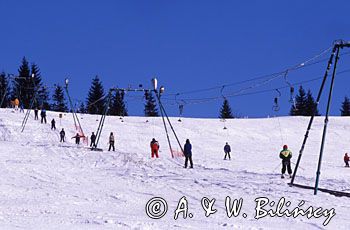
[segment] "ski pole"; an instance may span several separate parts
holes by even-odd
[[[299,166],[300,169],[305,170],[305,169]],[[295,165],[295,163],[291,161],[291,163]]]
[[[275,172],[276,171],[279,166],[280,168],[280,164],[279,164],[274,168],[273,172]]]

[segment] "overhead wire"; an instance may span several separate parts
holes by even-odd
[[[186,98],[181,100],[186,101],[186,104],[195,104],[204,103],[222,98],[222,91],[224,87],[230,86],[234,84],[240,84],[246,82],[252,81],[258,79],[262,79],[267,76],[271,76],[271,77],[261,82],[256,83],[247,87],[240,89],[232,93],[226,95],[226,97],[233,97],[237,96],[244,95],[243,92],[259,87],[268,83],[280,77],[284,77],[286,82],[286,75],[291,71],[315,64],[320,63],[328,59],[313,61],[322,56],[329,51],[332,47],[329,47],[317,55],[299,64],[289,68],[283,71],[272,74],[262,76],[262,77],[255,78],[229,84],[213,87],[205,89],[197,90],[192,91],[193,92],[198,92],[208,90],[221,88],[220,95],[219,96],[203,98]],[[163,97],[164,100],[172,101],[169,98]],[[342,55],[343,56],[350,54],[350,52],[347,52]],[[177,96],[184,93],[176,93]],[[187,91],[186,94],[189,94],[191,91]],[[289,88],[291,84],[287,82]],[[278,87],[281,88],[288,88],[286,87]],[[270,91],[272,90],[267,90]]]
[[[322,56],[332,49],[329,47],[313,57],[297,65],[288,68],[282,71],[253,78],[228,84],[208,88],[189,91],[173,94],[167,94],[163,96],[163,100],[172,101],[174,100],[168,96],[177,96],[214,90],[221,89],[220,95],[214,97],[198,98],[186,98],[181,100],[189,104],[193,104],[204,103],[208,102],[222,98],[222,90],[223,88],[241,84],[269,77],[269,78],[261,82],[259,82],[226,95],[226,97],[233,97],[237,96],[244,95],[243,92],[265,85],[270,82],[274,80],[282,77],[286,78],[286,74],[292,71],[309,66],[324,62],[329,59],[327,58],[315,61],[318,58]],[[342,54],[342,56],[349,55],[350,51]],[[287,85],[290,85],[289,81]],[[286,86],[282,88],[287,88]],[[174,105],[174,103],[171,104]],[[278,87],[281,88],[283,87]],[[271,91],[273,90],[268,90]]]
[[[244,96],[260,94],[270,92],[276,91],[276,89],[281,90],[289,88],[289,86],[284,85],[286,86],[281,86],[276,88],[263,90],[246,93],[241,93],[233,95],[226,95],[227,98],[237,97]],[[200,104],[204,103],[218,99],[222,98],[218,96],[218,97],[203,98],[189,99],[182,99],[189,105]],[[312,82],[322,79],[324,77],[318,77],[314,78],[298,82],[292,84],[295,86],[298,86]],[[340,71],[336,74],[338,75],[341,75],[345,73],[350,72],[350,69],[346,69],[346,70]],[[170,105],[175,105],[175,103],[167,102],[169,103],[164,103],[166,104],[172,106]],[[171,99],[164,99],[167,101],[171,101]]]
[[[271,77],[279,77],[287,71],[292,71],[309,66],[311,66],[322,62],[329,59],[324,59],[314,62],[312,61],[324,55],[331,50],[332,46],[329,47],[318,54],[298,64],[287,68],[281,71],[269,74],[267,74],[260,76],[245,80],[226,84],[211,87],[200,89],[194,90],[181,92],[179,93],[171,93],[163,95],[163,97],[169,96],[173,96],[176,94],[183,95],[188,94],[192,94],[209,91],[217,89],[221,89],[223,86],[228,87],[229,87],[249,82],[266,78]],[[343,54],[343,56],[349,54],[350,52],[348,52]]]

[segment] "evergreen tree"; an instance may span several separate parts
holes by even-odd
[[[314,112],[316,116],[320,116],[320,114],[318,110],[310,89],[309,89],[307,93],[305,93],[305,91],[302,86],[300,86],[298,94],[295,98],[295,107],[293,104],[290,111],[290,115],[295,116],[312,116]]]
[[[9,100],[9,93],[10,93],[8,80],[6,75],[3,71],[0,75],[0,107],[2,108],[6,108],[8,104]]]
[[[28,62],[24,56],[21,63],[21,65],[18,70],[18,76],[16,76],[13,80],[13,86],[12,99],[18,98],[23,105],[27,108],[29,107],[30,101],[32,95],[30,95],[30,88],[32,88],[33,87],[32,80],[30,76],[30,70]]]
[[[341,116],[350,116],[350,101],[348,97],[346,95],[344,98],[344,102],[343,100],[342,105],[340,112],[341,110]]]
[[[225,99],[222,106],[220,111],[220,115],[219,117],[223,119],[227,119],[234,118],[234,116],[233,116],[231,108],[227,99]]]
[[[314,114],[316,116],[320,116],[320,114],[317,108],[317,106],[313,97],[310,89],[309,89],[306,96],[306,108],[304,117],[305,116],[312,116]]]
[[[105,105],[104,90],[102,83],[97,75],[93,78],[92,83],[88,94],[87,103],[87,108],[86,106],[87,113],[92,114],[102,114],[104,110]]]
[[[38,90],[36,96],[36,101],[35,105],[36,107],[40,106],[39,107],[47,110],[50,109],[49,97],[49,93],[47,87],[43,84],[39,67],[34,63],[32,64],[31,65],[31,76],[34,76],[35,89],[33,87],[33,86],[29,88],[29,94],[32,95],[34,94],[34,90],[36,90]]]
[[[298,95],[296,95],[295,100],[295,107],[293,104],[290,111],[290,115],[295,116],[305,116],[306,112],[306,95],[305,91],[301,85],[299,88]]]
[[[49,94],[47,88],[43,86],[40,70],[38,66],[33,63],[29,68],[29,64],[25,57],[23,57],[21,64],[18,70],[18,76],[14,77],[13,84],[12,99],[18,98],[25,108],[29,108],[34,95],[35,90],[38,89],[36,100],[34,106],[41,106],[46,109],[50,109],[49,98]]]
[[[145,90],[145,95],[144,95],[146,102],[144,110],[144,113],[146,117],[157,117],[159,116],[156,104],[156,101],[154,97],[153,96],[152,92],[146,91]]]
[[[78,112],[81,113],[86,113],[86,109],[84,104],[82,101],[79,106]]]
[[[110,110],[110,114],[112,115],[121,116],[128,116],[128,114],[124,100],[125,93],[123,92],[125,91],[116,91],[114,95],[113,94],[112,102]]]
[[[62,112],[67,112],[68,110],[62,86],[58,85],[57,85],[55,89],[54,93],[52,97],[53,103],[51,107],[53,111]]]

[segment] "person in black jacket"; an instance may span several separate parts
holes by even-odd
[[[90,138],[91,141],[90,146],[91,147],[96,147],[96,143],[95,142],[96,140],[96,136],[93,131],[92,134]]]
[[[226,160],[227,155],[230,161],[231,159],[230,154],[231,150],[230,146],[227,141],[225,147],[224,145],[224,149],[225,155],[224,160]]]
[[[190,143],[189,139],[187,139],[185,144],[184,147],[185,163],[184,169],[185,168],[187,168],[188,161],[190,161],[190,168],[193,168],[192,155],[192,145]]]
[[[41,123],[45,122],[45,125],[47,123],[46,116],[46,110],[44,109],[42,109],[41,112],[40,116],[41,114]]]
[[[51,124],[51,130],[56,130],[55,121],[56,120],[52,119]]]
[[[291,179],[292,175],[291,163],[290,159],[292,158],[292,152],[289,150],[287,145],[285,145],[284,144],[283,149],[280,153],[280,157],[282,160],[282,173],[281,178],[284,178],[284,174],[287,168],[288,173]]]
[[[65,132],[63,128],[62,129],[60,132],[60,142],[65,142]]]
[[[35,108],[34,111],[35,116],[34,119],[37,120],[38,120],[38,108]]]

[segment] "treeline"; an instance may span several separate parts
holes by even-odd
[[[68,112],[74,110],[81,113],[98,114],[103,114],[108,102],[108,96],[99,77],[95,76],[93,79],[85,102],[80,101],[80,105],[72,101],[74,108],[68,108],[67,99],[64,86],[56,84],[52,87],[46,86],[43,82],[39,66],[34,63],[30,64],[24,56],[18,70],[18,74],[7,74],[4,72],[0,73],[0,103],[1,108],[12,107],[11,103],[17,98],[20,102],[20,106],[26,108],[30,108],[32,99],[36,90],[37,91],[33,107],[34,108],[44,109],[61,112]],[[128,113],[124,99],[124,91],[113,91],[108,106],[108,115],[124,116],[128,116]],[[157,104],[153,94],[145,91],[144,96],[145,101],[144,106],[144,116],[159,116]],[[50,91],[52,95],[50,98]]]
[[[18,74],[7,74],[4,72],[0,73],[0,108],[11,107],[11,102],[17,98],[20,102],[20,105],[25,108],[29,108],[35,91],[37,92],[33,107],[61,112],[68,112],[74,110],[81,113],[96,114],[103,114],[108,103],[108,114],[118,116],[128,116],[128,112],[124,98],[125,96],[124,91],[112,91],[111,100],[107,100],[109,95],[105,91],[102,83],[99,77],[95,76],[92,80],[91,85],[86,100],[79,103],[72,102],[74,108],[69,108],[65,92],[65,86],[56,83],[53,87],[46,86],[43,82],[39,66],[34,63],[30,64],[24,56],[18,69]],[[310,116],[314,113],[317,117],[320,115],[310,89],[306,92],[301,85],[295,98],[295,102],[290,109],[289,115],[294,116]],[[144,116],[156,117],[159,116],[156,100],[152,92],[144,91]],[[232,111],[229,101],[225,98],[219,112],[219,117],[223,119],[228,119],[238,117]],[[340,110],[342,116],[350,116],[350,99],[345,97]],[[53,95],[50,97],[50,92]]]

